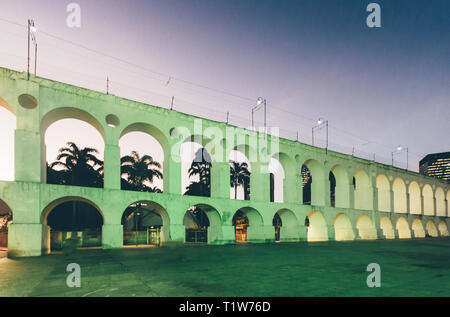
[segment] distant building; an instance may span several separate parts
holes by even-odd
[[[448,181],[450,181],[450,152],[440,153],[430,154],[426,155],[419,163],[419,169],[420,173],[429,176],[434,177]]]

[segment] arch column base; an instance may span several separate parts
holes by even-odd
[[[234,240],[236,239],[235,234],[235,228],[234,226],[224,225],[222,227],[222,239],[216,242],[218,243],[215,244],[233,244],[237,241]]]
[[[330,227],[328,229],[328,241],[336,241],[335,238],[335,230],[334,226]]]
[[[377,238],[380,240],[386,240],[386,238],[382,229],[376,229],[377,233]]]
[[[10,223],[8,231],[8,257],[11,258],[25,257],[40,256],[49,252],[49,237],[50,231],[48,226],[37,223]]]
[[[123,246],[123,238],[124,240],[123,231],[123,227],[122,225],[104,224],[102,228],[102,244],[104,249],[115,249],[122,248]]]
[[[165,243],[167,245],[172,245],[183,244],[185,243],[186,233],[186,229],[184,225],[182,224],[171,224],[170,227],[170,240]]]

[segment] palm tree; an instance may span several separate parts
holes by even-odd
[[[251,173],[249,172],[247,163],[244,162],[240,163],[230,160],[230,186],[235,188],[234,189],[235,195],[234,199],[237,199],[237,190],[238,186],[243,185],[244,187],[244,191],[248,190],[247,189],[245,185],[249,184],[250,179],[250,175]]]
[[[122,189],[149,192],[162,192],[158,187],[150,187],[145,183],[152,183],[155,178],[162,179],[164,175],[160,172],[161,164],[153,160],[152,156],[146,155],[141,157],[136,151],[133,151],[131,155],[125,156],[121,158],[121,175],[127,178],[121,178],[122,184]]]
[[[97,149],[86,147],[81,149],[73,142],[68,142],[66,147],[60,148],[56,161],[49,165],[50,169],[46,170],[49,177],[49,181],[54,181],[58,184],[92,187],[103,187],[103,162],[95,155],[99,153]],[[58,167],[63,168],[59,170],[54,169]]]
[[[67,142],[67,147],[60,148],[56,161],[47,166],[47,175],[48,183],[67,185],[93,187],[103,187],[103,162],[95,155],[99,153],[97,149],[85,147],[81,149],[73,142]],[[76,219],[77,201],[74,200],[72,204],[72,224],[76,224]],[[55,169],[58,167],[62,169]]]
[[[199,181],[191,183],[186,189],[185,195],[203,196],[208,197],[210,196],[210,171],[212,166],[211,162],[211,158],[206,149],[202,148],[195,153],[195,157],[188,171],[190,177],[198,175]]]

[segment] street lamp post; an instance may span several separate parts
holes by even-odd
[[[254,129],[254,113],[262,107],[264,107],[264,131],[266,134],[266,114],[267,106],[266,99],[260,97],[257,99],[256,106],[252,107],[251,111],[252,121],[252,129]]]
[[[27,77],[29,81],[30,75],[30,39],[32,40],[34,45],[35,45],[35,75],[36,77],[37,55],[37,48],[36,35],[35,37],[36,31],[37,31],[33,20],[32,19],[28,19],[28,48]]]
[[[328,120],[322,119],[324,118],[319,118],[316,126],[312,127],[312,146],[314,146],[314,130],[317,129],[322,128],[325,124],[326,132],[326,152],[328,148]]]
[[[392,166],[394,166],[394,154],[397,154],[405,150],[406,152],[406,170],[408,170],[408,163],[409,152],[408,147],[397,146],[396,151],[392,151],[391,154],[392,162]]]

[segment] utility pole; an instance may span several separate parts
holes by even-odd
[[[107,89],[106,93],[109,94],[109,77],[107,77]]]
[[[173,97],[172,95],[171,104],[170,110],[173,110],[174,99],[174,95]]]

